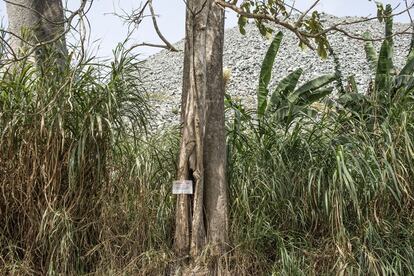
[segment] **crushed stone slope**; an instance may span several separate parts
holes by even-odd
[[[240,34],[237,27],[225,30],[224,61],[224,67],[231,69],[231,78],[226,91],[233,97],[239,98],[247,105],[253,107],[256,99],[256,91],[260,66],[271,40],[262,37],[254,24],[249,24],[246,28],[246,35]],[[184,41],[183,40],[174,45],[181,51],[177,53],[164,50],[147,59],[144,63],[146,68],[146,81],[150,96],[152,105],[155,109],[152,120],[155,126],[159,127],[163,125],[178,121],[180,108]],[[273,69],[271,87],[275,86],[279,80],[297,68],[301,68],[305,71],[300,81],[303,82],[320,75],[334,73],[334,63],[331,57],[325,60],[320,59],[312,50],[301,50],[298,45],[299,41],[292,33],[283,29],[284,37]],[[372,73],[366,60],[364,49],[364,42],[349,38],[339,33],[329,34],[329,41],[332,47],[337,54],[340,61],[344,79],[354,74],[360,91],[364,91],[372,77]],[[400,35],[394,38],[394,55],[395,65],[400,68],[403,64],[407,55],[411,39],[411,35]],[[384,31],[384,25],[375,20],[359,24],[347,26],[347,30],[353,33],[362,35],[366,30],[375,35],[382,35]],[[326,15],[323,17],[325,27],[345,20],[349,21],[361,19],[356,17],[341,18]],[[400,32],[406,29],[410,25],[394,23],[394,32]],[[381,42],[376,42],[375,45],[378,50]]]

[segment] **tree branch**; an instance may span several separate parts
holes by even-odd
[[[300,26],[303,20],[306,16],[321,0],[315,0],[308,10],[301,12],[299,18],[294,25],[287,20],[281,20],[276,15],[264,13],[247,12],[237,5],[237,1],[232,1],[216,0],[216,3],[222,7],[232,10],[241,16],[251,19],[262,20],[271,22],[292,32],[296,35],[301,42],[311,49],[314,49],[309,40],[310,39],[314,39],[325,36],[332,32],[339,32],[352,39],[364,41],[379,41],[384,39],[384,37],[369,38],[369,39],[359,35],[353,34],[342,28],[341,27],[363,23],[368,21],[377,20],[379,16],[365,18],[351,22],[345,21],[335,24],[324,29],[318,33],[311,33],[304,30]],[[410,10],[414,8],[414,1],[409,5],[406,0],[405,1],[406,5],[405,9],[389,16],[394,17],[406,13],[408,13],[411,19]],[[407,31],[411,28],[407,28],[400,32],[393,33],[393,36],[405,34],[412,34]]]
[[[269,14],[252,13],[246,12],[240,8],[235,4],[231,3],[221,0],[216,0],[217,4],[224,8],[228,8],[232,10],[238,14],[247,18],[262,20],[263,20],[275,23],[275,24],[283,27],[293,32],[298,38],[304,44],[311,49],[315,49],[314,48],[306,38],[300,30],[299,32],[299,28],[293,25],[286,21],[279,20],[276,16],[268,15]]]
[[[159,28],[157,23],[156,16],[154,9],[153,10],[152,0],[149,0],[148,3],[149,3],[149,7],[151,14],[153,25],[156,32],[160,39],[165,43],[166,47],[163,48],[165,48],[175,52],[178,52],[178,50],[164,37]],[[148,44],[144,46],[150,46],[151,44],[146,43]],[[156,47],[160,47],[158,46],[153,46]]]
[[[135,44],[130,48],[135,48],[144,46],[149,47],[161,48],[176,52],[180,51],[174,48],[174,50],[169,47],[170,46],[159,44],[155,44],[151,43],[141,42],[143,43]]]
[[[295,24],[295,27],[301,26],[300,25],[307,14],[320,2],[320,0],[316,0],[309,8],[309,9],[302,13],[301,15]]]
[[[116,16],[120,17],[123,21],[128,23],[129,25],[133,24],[137,29],[145,17],[151,17],[152,23],[155,31],[157,35],[164,44],[164,45],[160,44],[150,43],[144,42],[133,45],[132,48],[144,46],[150,47],[161,48],[169,50],[169,51],[178,52],[179,50],[172,45],[166,38],[162,33],[158,25],[157,19],[157,15],[154,9],[152,0],[147,0],[141,4],[139,8],[135,9],[130,13],[125,12],[121,15],[114,13]],[[150,14],[146,15],[145,13],[148,7]],[[134,32],[132,30],[130,33]]]

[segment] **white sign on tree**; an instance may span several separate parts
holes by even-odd
[[[172,193],[175,194],[193,194],[193,182],[190,180],[176,180],[178,181],[173,181],[173,186]]]

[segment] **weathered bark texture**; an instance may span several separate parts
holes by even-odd
[[[213,5],[209,13],[206,44],[207,70],[206,116],[205,133],[204,141],[205,177],[205,204],[207,223],[207,233],[208,241],[216,251],[216,255],[221,255],[228,238],[228,208],[226,174],[226,163],[225,122],[224,113],[224,95],[223,64],[224,21],[224,12],[218,5]]]
[[[194,196],[179,195],[177,199],[174,247],[176,254],[181,257],[188,257],[190,267],[199,266],[198,259],[208,244],[212,249],[211,253],[215,264],[227,245],[228,220],[227,199],[227,188],[225,171],[226,163],[225,133],[224,120],[224,86],[222,69],[222,63],[224,32],[224,11],[214,3],[214,0],[194,0],[187,2],[186,23],[186,41],[184,59],[182,105],[182,135],[179,158],[178,179],[183,180],[191,179],[194,183]],[[213,266],[213,270],[217,272],[217,267]]]
[[[41,20],[42,25],[40,37],[41,41],[49,41],[59,37],[53,44],[53,50],[59,52],[64,58],[67,54],[67,50],[65,37],[64,33],[65,29],[65,18],[63,10],[62,0],[37,0],[39,13],[43,16]]]
[[[34,43],[36,40],[36,35],[41,27],[40,19],[36,11],[36,2],[32,0],[14,0],[10,3],[7,3],[6,5],[9,24],[9,31],[18,36],[11,35],[10,40],[10,45],[13,51],[17,54],[25,44],[20,38],[21,37],[31,43]]]
[[[14,34],[10,38],[10,45],[14,53],[19,57],[23,55],[25,50],[29,49],[35,44],[55,40],[48,47],[52,50],[58,59],[63,59],[67,56],[67,51],[64,33],[65,24],[64,23],[64,14],[61,0],[10,0],[6,5],[9,24],[9,31]],[[44,47],[37,49],[34,58],[39,62],[46,59],[45,53],[46,49]]]

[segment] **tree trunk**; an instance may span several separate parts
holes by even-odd
[[[208,244],[213,248],[211,252],[215,263],[213,269],[217,272],[218,257],[223,254],[227,242],[228,222],[227,197],[227,188],[225,171],[226,163],[225,133],[224,120],[224,86],[222,68],[223,42],[224,36],[224,11],[211,0],[194,0],[187,2],[186,23],[186,41],[184,59],[182,105],[182,134],[177,175],[179,180],[193,180],[194,188],[194,195],[178,195],[176,211],[176,225],[174,241],[174,248],[177,255],[186,260],[190,268],[201,267],[202,272],[207,268],[199,263],[199,257]]]
[[[35,44],[52,40],[58,38],[50,45],[37,49],[36,53],[32,57],[39,63],[43,63],[50,55],[45,53],[53,53],[55,62],[57,58],[61,62],[66,59],[67,51],[64,34],[64,14],[61,0],[10,0],[6,5],[9,24],[9,31],[14,34],[10,38],[10,45],[16,57],[20,57]],[[45,49],[49,46],[49,50]]]
[[[10,36],[9,44],[14,56],[18,57],[22,55],[30,46],[24,42],[28,42],[32,44],[36,42],[36,34],[38,34],[41,27],[40,19],[36,12],[36,2],[32,0],[14,0],[11,2],[6,4],[9,25],[8,29],[13,35]]]
[[[58,39],[48,46],[53,55],[52,60],[54,61],[58,60],[60,64],[64,63],[68,54],[67,50],[66,41],[64,33],[65,31],[65,19],[62,2],[61,0],[37,0],[38,4],[38,12],[42,15],[41,24],[41,33],[39,34],[39,38],[41,42],[49,41],[53,40],[58,37]],[[46,52],[43,58],[45,59],[51,55],[49,54],[45,48]]]

